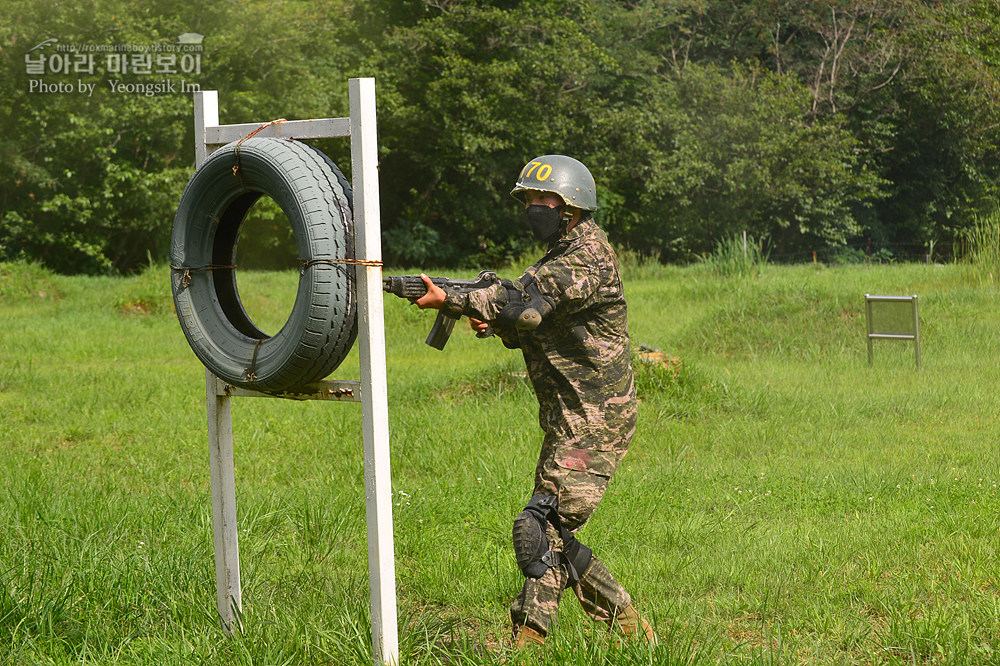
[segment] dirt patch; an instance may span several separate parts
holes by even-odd
[[[641,362],[665,368],[676,374],[680,369],[682,365],[682,361],[679,357],[668,354],[658,350],[640,347],[634,354],[634,358]]]
[[[152,314],[157,310],[157,306],[153,303],[141,300],[125,303],[119,306],[119,313],[126,315],[130,315],[143,316]]]

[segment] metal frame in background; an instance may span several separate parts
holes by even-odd
[[[269,124],[219,125],[218,91],[194,92],[194,111],[196,166],[200,166],[215,148],[250,135],[302,139],[349,137],[351,141],[355,256],[361,263],[357,267],[358,334],[360,358],[360,381],[321,381],[279,396],[298,400],[317,399],[338,402],[362,402],[362,416],[373,660],[375,664],[398,664],[398,628],[395,582],[383,303],[382,299],[380,225],[374,78],[349,79],[350,117],[291,121]],[[276,397],[228,385],[206,368],[206,383],[218,610],[225,633],[243,630],[241,588],[236,514],[231,403],[232,396]]]
[[[873,365],[873,340],[880,339],[914,340],[915,345],[916,367],[921,369],[921,350],[918,305],[918,296],[882,296],[865,294],[867,325],[867,348],[869,366]],[[912,327],[906,331],[892,330],[875,330],[873,318],[873,307],[879,303],[899,303],[909,301],[912,305]]]

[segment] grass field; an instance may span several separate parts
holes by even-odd
[[[628,266],[625,273],[633,341],[680,358],[679,370],[637,360],[641,404],[638,434],[599,511],[580,535],[621,579],[662,636],[661,647],[617,646],[566,597],[555,634],[531,664],[1000,664],[999,499],[1000,291],[976,285],[968,267],[923,265],[767,267],[758,277],[722,277],[706,267]],[[246,634],[225,639],[216,618],[203,370],[187,345],[171,308],[167,270],[160,266],[134,278],[66,278],[23,264],[0,264],[0,664],[363,664],[371,662],[359,406],[236,399],[233,410]],[[396,563],[404,664],[499,664],[510,601],[521,585],[509,538],[511,520],[528,499],[540,437],[534,397],[522,378],[520,356],[459,326],[444,353],[422,344],[433,317],[394,299],[386,304]],[[864,293],[919,294],[924,368],[915,370],[912,343],[877,343],[874,368],[866,363]],[[246,305],[254,316],[281,326],[295,274],[248,274]],[[356,349],[334,376],[357,379]]]

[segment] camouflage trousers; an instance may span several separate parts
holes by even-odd
[[[560,519],[567,530],[574,533],[582,527],[595,511],[618,464],[626,453],[626,448],[609,451],[543,445],[542,454],[537,465],[534,494],[557,495]],[[565,565],[548,569],[539,579],[526,579],[523,588],[513,603],[510,612],[514,626],[526,625],[544,634],[548,634],[556,619],[560,600],[569,580],[569,574]],[[632,603],[630,595],[595,555],[573,590],[586,614],[596,621],[609,622]],[[547,532],[550,549],[562,551],[562,541],[558,532],[548,523]]]

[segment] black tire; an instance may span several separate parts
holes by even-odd
[[[174,221],[171,252],[173,297],[181,327],[193,351],[208,369],[230,384],[265,391],[283,391],[324,378],[339,366],[353,345],[357,331],[354,277],[353,254],[352,195],[350,185],[338,168],[323,153],[305,144],[281,139],[253,138],[219,148],[197,169],[183,193]],[[251,206],[266,193],[282,208],[294,231],[302,267],[294,306],[284,326],[271,338],[258,329],[244,309],[237,289],[235,259],[240,230]]]

